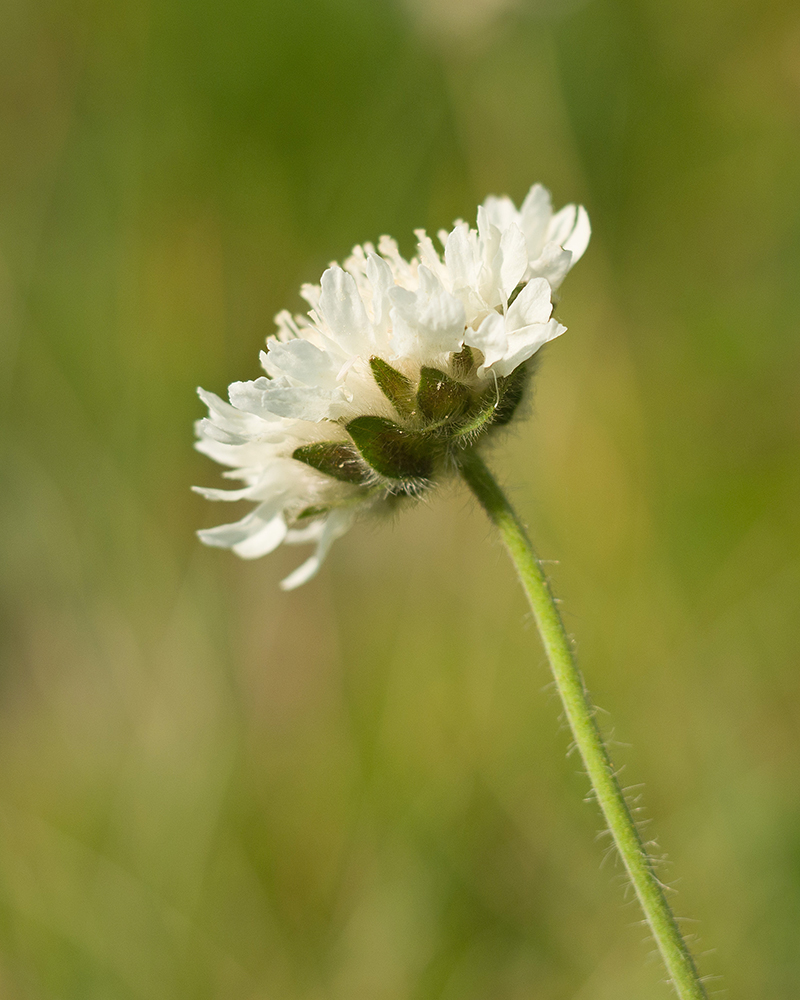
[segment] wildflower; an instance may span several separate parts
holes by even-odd
[[[552,318],[552,294],[587,246],[591,229],[584,209],[570,205],[553,215],[548,191],[535,184],[518,211],[509,198],[490,197],[478,210],[477,230],[460,221],[438,236],[445,250],[441,256],[426,233],[418,229],[418,256],[406,262],[390,238],[355,248],[343,268],[333,263],[323,274],[319,286],[304,285],[300,293],[311,308],[306,316],[276,315],[277,332],[260,355],[265,377],[230,385],[228,404],[212,393],[198,390],[210,413],[197,423],[198,450],[232,469],[223,475],[246,484],[237,490],[195,488],[210,500],[254,500],[258,505],[240,521],[197,533],[206,544],[230,548],[243,558],[256,558],[284,544],[316,543],[316,552],[282,583],[285,590],[298,586],[314,576],[331,546],[364,510],[422,494],[453,467],[461,450],[511,420],[525,390],[534,353],[566,329]]]

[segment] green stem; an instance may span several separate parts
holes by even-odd
[[[467,450],[459,460],[460,472],[498,530],[514,565],[533,612],[572,733],[606,822],[629,875],[674,987],[681,1000],[706,1000],[707,996],[688,948],[681,934],[626,801],[595,718],[595,714],[547,580],[522,523],[480,456],[474,450]]]

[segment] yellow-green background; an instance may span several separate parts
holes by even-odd
[[[0,995],[5,1000],[657,1000],[670,994],[605,841],[565,734],[534,629],[503,553],[462,489],[450,488],[389,524],[360,526],[337,547],[318,580],[287,595],[276,584],[304,555],[292,548],[251,564],[199,545],[193,532],[232,515],[188,492],[191,483],[218,484],[218,468],[191,450],[196,384],[223,394],[229,381],[258,376],[257,353],[279,307],[302,308],[296,289],[357,242],[390,232],[412,253],[414,226],[445,227],[493,191],[521,199],[534,180],[588,207],[596,232],[587,255],[567,281],[559,313],[570,332],[545,352],[534,413],[489,456],[548,560],[594,696],[609,714],[626,783],[641,783],[679,913],[693,917],[701,967],[730,1000],[790,1000],[800,994],[800,471],[800,12],[793,0],[544,0],[493,13],[480,4],[375,0],[111,0],[5,0],[0,18],[0,566]]]

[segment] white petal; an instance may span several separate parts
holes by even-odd
[[[235,421],[245,420],[242,414],[229,404],[213,393],[198,387],[196,391],[201,400],[206,404],[210,412],[215,413]]]
[[[460,300],[446,291],[441,282],[427,267],[419,266],[419,288],[416,294],[397,286],[391,292],[395,305],[391,312],[393,324],[392,345],[399,356],[416,357],[421,360],[429,360],[437,354],[460,350],[463,342],[466,319],[463,305]]]
[[[588,215],[583,206],[578,206],[577,215],[572,233],[563,245],[565,250],[569,250],[572,254],[572,258],[571,265],[574,265],[583,255],[588,245],[591,234],[591,227]]]
[[[211,418],[203,418],[195,422],[194,428],[197,437],[202,438],[207,438],[221,443],[233,445],[240,445],[247,442],[249,438],[239,433],[233,433],[216,424]]]
[[[316,554],[303,563],[280,583],[280,587],[285,591],[293,590],[307,582],[315,576],[319,570],[322,562]]]
[[[351,275],[355,282],[363,301],[363,296],[368,290],[368,286],[365,280],[366,258],[364,247],[360,245],[355,245],[352,249],[351,254],[344,262],[343,269]]]
[[[251,535],[246,539],[232,546],[232,550],[242,558],[250,559],[258,558],[271,552],[281,544],[285,537],[287,529],[283,516],[279,513],[263,525],[260,530]]]
[[[415,314],[416,298],[415,294],[407,289],[396,286],[392,291],[392,299],[394,305],[390,312],[391,320],[391,335],[390,340],[393,352],[398,357],[410,358],[419,354],[421,347],[421,342]]]
[[[259,516],[263,519],[281,510],[288,495],[301,494],[307,489],[307,476],[315,474],[305,466],[285,456],[267,454],[261,456],[261,465],[248,468],[240,467],[232,472],[223,474],[230,478],[244,479],[249,483],[245,488],[236,490],[226,490],[201,487],[191,487],[194,491],[212,500],[234,501],[241,499],[252,499],[261,503]],[[264,505],[268,503],[272,505],[267,512]]]
[[[231,403],[237,408],[267,419],[273,419],[277,416],[314,422],[324,419],[337,419],[341,415],[345,397],[342,389],[327,390],[313,386],[291,386],[286,379],[269,380],[264,377],[254,381],[232,383],[229,389]]]
[[[418,316],[421,325],[428,334],[435,351],[448,351],[460,349],[462,344],[465,324],[464,308],[459,299],[447,292],[439,279],[423,265],[419,269],[420,286],[418,294]]]
[[[342,365],[343,357],[332,358],[330,352],[323,351],[305,339],[295,339],[283,344],[275,338],[268,338],[268,350],[262,358],[262,363],[267,374],[273,377],[285,375],[308,386],[318,386],[332,391],[337,385],[336,375]]]
[[[419,257],[422,263],[441,279],[444,280],[447,275],[447,270],[437,252],[430,238],[424,230],[420,229],[414,231],[418,239],[418,245]]]
[[[232,523],[198,531],[197,535],[205,544],[216,547],[232,548],[260,532],[265,525],[272,522],[276,515],[277,505],[273,502],[261,504],[239,521]]]
[[[310,308],[316,312],[319,312],[319,303],[321,292],[321,286],[308,283],[301,284],[300,294],[303,299],[309,304]]]
[[[566,249],[570,249],[569,242],[576,233],[580,215],[581,221],[581,231],[577,235],[576,245],[581,245],[581,241],[585,238],[585,242],[582,243],[581,254],[585,249],[590,233],[588,226],[588,217],[584,210],[580,210],[573,204],[569,204],[554,215],[549,225],[546,237],[548,242],[552,241],[557,243]]]
[[[468,329],[465,336],[465,341],[469,346],[474,347],[481,351],[484,356],[484,367],[488,367],[504,357],[507,349],[508,340],[506,332],[504,317],[500,313],[491,311],[476,330]]]
[[[229,501],[237,501],[243,499],[252,499],[256,486],[251,485],[244,488],[235,490],[228,490],[195,486],[190,487],[192,490],[205,498],[210,500]]]
[[[375,330],[380,335],[385,335],[389,332],[391,302],[389,294],[395,283],[394,277],[390,266],[385,260],[376,254],[370,253],[367,258],[366,273],[373,290],[372,304]]]
[[[256,472],[252,470],[240,468],[232,473],[225,473],[228,477],[248,479],[248,485],[241,489],[227,490],[192,486],[193,490],[208,499],[226,501],[236,501],[242,499],[258,500],[263,504],[268,501],[273,504],[270,515],[280,509],[287,494],[291,492],[297,480],[293,467],[295,463],[288,459],[274,456],[267,459],[268,464]]]
[[[353,277],[338,266],[332,266],[325,271],[321,280],[321,293],[319,303],[319,309],[336,342],[350,354],[367,358],[374,348],[374,341],[371,325]]]
[[[215,424],[232,434],[236,435],[240,434],[245,435],[258,433],[261,429],[258,421],[252,415],[242,412],[213,393],[197,388],[198,395],[208,408],[210,416]]]
[[[234,467],[240,467],[244,464],[240,458],[240,453],[245,446],[228,444],[204,437],[195,442],[195,449],[218,463]]]
[[[308,560],[281,582],[282,589],[289,590],[294,589],[311,579],[317,573],[329,550],[334,541],[349,530],[356,514],[350,509],[339,508],[331,512],[325,520],[321,533],[316,552]]]
[[[244,529],[241,522],[237,522],[229,525],[223,525],[210,529],[205,529],[197,531],[197,535],[204,544],[214,547],[228,548],[247,537],[247,533]]]
[[[493,195],[486,198],[483,204],[489,222],[497,227],[501,232],[513,224],[519,225],[519,213],[511,199],[506,196],[498,197]]]
[[[519,283],[525,273],[528,263],[527,248],[525,238],[516,224],[512,224],[502,232],[499,251],[499,267],[500,289],[504,303]]]
[[[477,211],[477,227],[479,239],[485,244],[492,241],[495,238],[499,247],[500,231],[498,227],[494,226],[485,206],[481,204]]]
[[[379,238],[378,251],[388,262],[393,272],[395,280],[403,283],[405,287],[413,288],[415,284],[416,273],[414,267],[400,255],[397,241],[385,235]]]
[[[545,245],[540,256],[536,260],[531,262],[528,273],[532,279],[537,277],[546,279],[553,291],[560,286],[573,263],[572,253],[555,242],[550,242]]]
[[[552,217],[552,205],[550,193],[540,184],[535,184],[531,188],[520,209],[520,226],[527,241],[529,258],[534,259],[538,257],[546,240],[546,233]]]
[[[237,470],[246,467],[258,468],[266,462],[272,462],[275,451],[276,442],[249,441],[243,445],[227,444],[206,438],[202,438],[195,443],[196,450],[221,464],[230,466]],[[285,438],[285,434],[282,430],[280,438],[282,442]],[[233,473],[233,478],[243,478]]]
[[[478,240],[480,249],[481,265],[477,283],[477,291],[486,304],[491,308],[500,305],[502,300],[501,282],[499,273],[501,234],[500,230],[489,221],[488,214],[483,206],[479,206],[478,211]]]
[[[565,332],[566,328],[553,319],[545,324],[533,324],[514,331],[508,335],[507,348],[504,357],[492,365],[492,370],[499,376],[507,376],[522,363],[532,357],[544,344]]]
[[[288,545],[294,545],[316,543],[320,540],[324,527],[325,521],[320,519],[312,521],[304,527],[300,528],[293,528],[288,531],[284,542]]]
[[[469,229],[466,223],[459,223],[447,237],[445,248],[445,260],[453,290],[471,285],[475,282],[479,265],[475,235]]]
[[[253,381],[242,381],[231,383],[228,389],[229,399],[232,407],[243,412],[255,415],[266,421],[275,421],[278,415],[269,410],[264,404],[265,393],[270,387],[276,384],[263,376]]]
[[[311,422],[318,422],[322,420],[338,420],[346,410],[347,402],[344,390],[340,388],[332,391],[311,386],[298,386],[281,388],[277,387],[269,394],[268,405],[271,411],[283,417]]]
[[[300,336],[300,330],[297,321],[288,310],[283,310],[274,316],[274,321],[278,329],[277,339],[283,342],[286,342]]]
[[[506,325],[509,330],[514,330],[533,323],[544,323],[548,321],[552,312],[551,293],[550,285],[544,278],[534,278],[527,283],[508,310],[506,317]]]

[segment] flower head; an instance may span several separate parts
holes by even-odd
[[[535,184],[518,211],[509,198],[490,197],[478,210],[477,230],[459,221],[450,233],[441,232],[442,256],[424,231],[418,230],[418,256],[406,262],[390,238],[355,248],[343,267],[333,264],[323,274],[319,286],[304,285],[300,293],[311,308],[305,317],[282,312],[276,316],[277,331],[260,357],[266,376],[229,386],[229,404],[206,390],[198,390],[210,413],[197,423],[198,450],[232,469],[223,474],[246,484],[237,490],[195,488],[210,500],[254,500],[258,505],[241,521],[198,532],[205,544],[231,548],[243,558],[255,558],[286,544],[316,543],[316,552],[281,584],[286,590],[301,585],[315,574],[334,540],[347,531],[360,512],[426,491],[451,468],[460,450],[509,421],[522,397],[536,350],[566,330],[552,316],[552,294],[589,243],[590,227],[584,208],[570,205],[553,215],[549,192]]]

